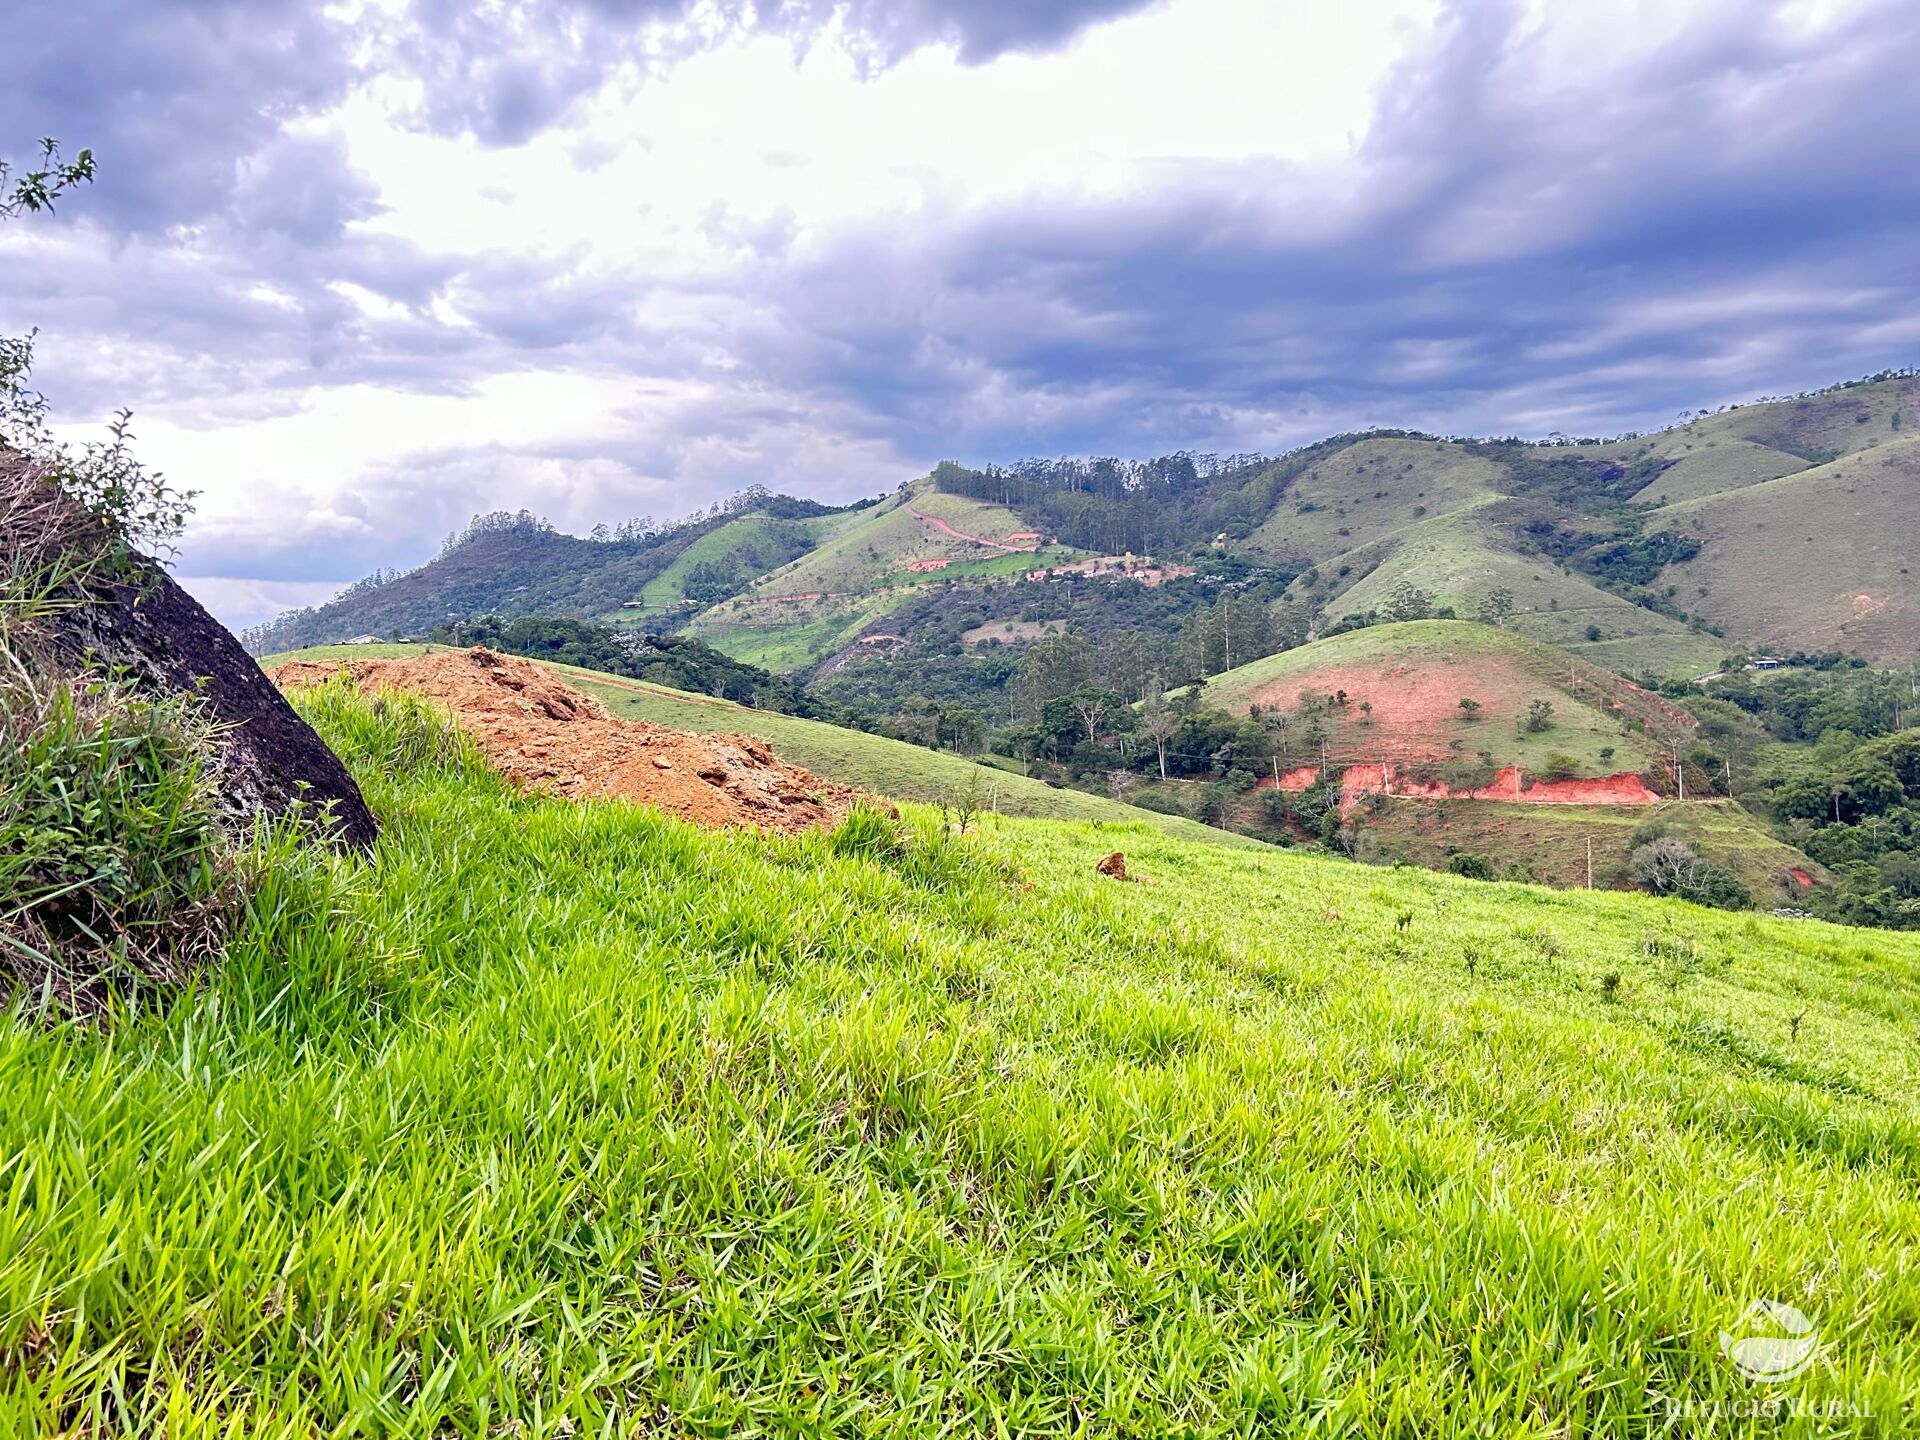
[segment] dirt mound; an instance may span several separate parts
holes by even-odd
[[[757,739],[739,735],[698,735],[615,717],[543,666],[477,647],[471,650],[389,660],[289,662],[271,671],[273,681],[288,691],[315,685],[344,670],[363,692],[391,688],[416,694],[447,710],[499,770],[520,787],[576,799],[605,796],[629,799],[705,826],[738,826],[790,833],[839,822],[861,793],[781,762]]]

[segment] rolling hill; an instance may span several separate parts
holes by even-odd
[[[1341,764],[1376,760],[1423,766],[1486,755],[1493,765],[1543,770],[1554,752],[1572,757],[1584,776],[1660,771],[1666,765],[1661,735],[1690,730],[1694,722],[1676,707],[1599,667],[1508,631],[1467,622],[1428,620],[1369,627],[1287,650],[1213,677],[1205,687],[1208,702],[1242,714],[1253,708],[1311,713],[1310,721],[1289,726],[1289,732],[1311,725],[1325,739],[1327,759]],[[1553,707],[1545,729],[1525,729],[1530,707],[1540,701]],[[1319,743],[1302,740],[1296,758],[1319,758]],[[1345,697],[1330,707],[1321,702],[1330,694]]]
[[[1199,572],[1173,589],[1188,614],[1212,604],[1250,570],[1292,581],[1288,600],[1316,635],[1354,618],[1394,618],[1396,594],[1411,586],[1432,610],[1484,617],[1632,676],[1658,679],[1703,674],[1733,649],[1843,649],[1885,659],[1920,653],[1920,588],[1913,571],[1920,434],[1920,380],[1904,373],[1691,417],[1655,434],[1582,441],[1453,440],[1384,430],[1332,438],[1278,459],[1041,462],[979,471],[948,463],[874,504],[838,511],[760,493],[726,515],[633,541],[587,542],[541,530],[478,533],[414,573],[360,586],[327,607],[289,617],[255,638],[256,650],[373,635],[415,634],[450,616],[550,612],[679,629],[764,667],[808,675],[862,653],[861,643],[911,645],[885,621],[913,597],[940,589],[1044,595],[1024,577],[1077,557],[1152,554]],[[1050,619],[1013,599],[985,607],[1008,622]]]
[[[1920,651],[1920,590],[1914,577],[1920,562],[1920,434],[1767,480],[1671,504],[1653,513],[1662,524],[1702,539],[1695,558],[1667,567],[1661,579],[1681,587],[1690,607],[1767,650],[1841,650],[1878,659],[1905,659]]]
[[[108,1026],[21,1021],[0,1030],[0,1153],[15,1155],[0,1263],[0,1430],[10,1434],[809,1435],[1644,1435],[1669,1414],[1736,1415],[1779,1393],[1825,1419],[1735,1421],[1731,1433],[1900,1435],[1920,1396],[1920,1199],[1914,1190],[1920,942],[1912,937],[1196,844],[1150,828],[994,817],[956,838],[929,813],[783,839],[701,830],[634,806],[516,796],[480,765],[450,764],[404,708],[318,695],[301,703],[353,770],[384,828],[372,857],[279,873],[235,915],[225,957],[167,1004],[131,1005]],[[1789,1387],[1756,1388],[1721,1352],[1757,1296],[1790,1299],[1819,1327],[1820,1362]],[[1116,845],[1153,885],[1111,881],[1093,868]]]
[[[1284,720],[1265,784],[1298,793],[1329,777],[1341,791],[1341,815],[1356,830],[1347,845],[1355,856],[1445,868],[1458,856],[1478,857],[1497,875],[1513,872],[1564,886],[1628,887],[1633,851],[1653,838],[1671,837],[1729,873],[1764,907],[1795,906],[1831,875],[1733,800],[1710,798],[1717,777],[1694,772],[1688,800],[1678,802],[1679,758],[1690,751],[1697,721],[1673,704],[1566,652],[1503,630],[1462,622],[1421,621],[1370,627],[1285,651],[1213,678],[1205,688],[1207,703]],[[1243,798],[1233,818],[1257,830],[1260,808]],[[1537,730],[1529,712],[1545,704]]]

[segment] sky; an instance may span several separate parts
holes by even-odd
[[[528,508],[577,533],[637,516],[678,517],[752,484],[837,502],[891,490],[943,459],[1268,451],[1375,424],[1474,434],[1610,434],[1920,359],[1920,8],[1901,0],[786,0],[0,0],[0,155],[24,161],[44,134],[95,152],[98,181],[47,215],[0,227],[0,335],[39,330],[36,378],[65,434],[84,439],[126,406],[142,458],[201,495],[174,569],[230,625],[316,602],[375,568],[419,565],[475,512]]]

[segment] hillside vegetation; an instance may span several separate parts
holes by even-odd
[[[1488,620],[1648,682],[1709,673],[1730,650],[1844,649],[1883,659],[1920,653],[1920,597],[1910,553],[1920,378],[1892,373],[1808,395],[1699,413],[1655,434],[1580,441],[1467,440],[1381,430],[1334,437],[1281,457],[1172,455],[1153,460],[1034,461],[973,469],[949,461],[880,501],[839,511],[754,489],[712,513],[664,531],[631,526],[592,542],[559,535],[528,516],[491,517],[432,563],[404,576],[375,576],[328,606],[286,617],[257,637],[256,650],[329,642],[361,633],[408,637],[449,619],[546,613],[681,629],[752,664],[811,677],[862,660],[867,635],[896,650],[919,637],[890,618],[936,595],[990,619],[1045,622],[1063,608],[1059,584],[1026,582],[1027,573],[1088,556],[1149,556],[1196,572],[1170,586],[1171,607],[1187,622],[1234,594],[1272,610],[1275,629],[1304,635],[1429,614]]]
[[[1695,559],[1668,567],[1662,578],[1689,589],[1689,606],[1716,621],[1757,636],[1772,649],[1838,650],[1883,659],[1911,657],[1920,646],[1920,590],[1914,579],[1920,549],[1920,433],[1815,467],[1746,487],[1675,503],[1655,513],[1660,520],[1703,541]]]
[[[1290,758],[1319,757],[1323,739],[1328,758],[1428,763],[1467,759],[1544,771],[1552,754],[1570,757],[1585,776],[1662,768],[1661,733],[1692,728],[1684,712],[1603,669],[1513,633],[1467,622],[1430,620],[1375,626],[1280,652],[1211,678],[1205,691],[1208,702],[1244,715],[1254,708],[1293,712],[1298,719],[1281,734]],[[1551,708],[1533,727],[1532,708],[1542,702]]]
[[[16,1156],[0,1226],[0,1429],[10,1433],[811,1434],[1642,1434],[1718,1412],[1723,1433],[1903,1434],[1920,1378],[1915,1024],[1920,1022],[1920,943],[1622,897],[1567,895],[1192,844],[1151,829],[994,819],[956,838],[923,811],[779,841],[700,831],[625,805],[518,798],[407,702],[370,703],[331,689],[303,701],[386,821],[372,870],[342,860],[278,876],[250,901],[220,970],[168,1007],[93,1030],[28,1023],[0,1027],[0,1153]],[[1816,1317],[1822,1361],[1782,1388],[1759,1391],[1727,1362],[1715,1337],[1772,1296]],[[1108,881],[1092,863],[1117,844],[1152,885]],[[1755,1396],[1786,1394],[1812,1411],[1783,1422],[1756,1416]]]

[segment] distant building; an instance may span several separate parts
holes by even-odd
[[[352,637],[340,643],[350,645],[359,645],[383,643],[380,637],[372,634],[364,634]]]

